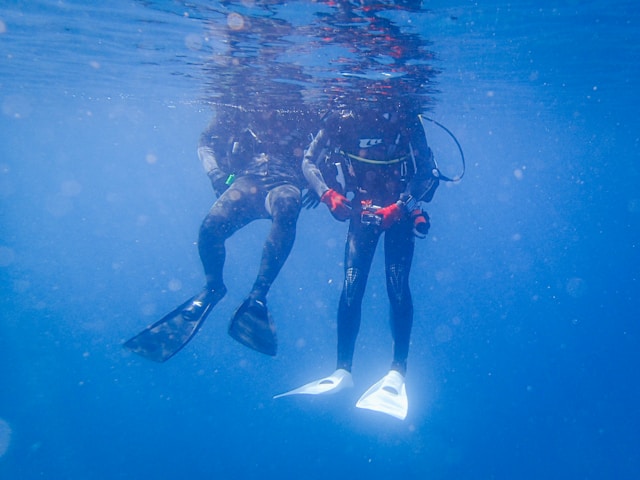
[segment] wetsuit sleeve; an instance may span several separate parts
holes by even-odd
[[[224,171],[215,151],[220,152],[219,139],[213,130],[214,126],[211,126],[201,134],[198,149],[198,156],[205,171],[211,180],[212,182],[228,176],[228,172]]]
[[[430,202],[432,199],[439,184],[439,180],[433,173],[436,167],[432,150],[429,146],[423,130],[421,124],[417,123],[414,125],[411,143],[412,154],[415,162],[416,172],[408,186],[409,192],[412,197],[419,201]]]
[[[310,144],[304,155],[302,163],[302,168],[303,174],[309,185],[316,193],[320,198],[329,189],[317,164],[318,160],[325,148],[327,143],[327,134],[325,129],[321,129]]]

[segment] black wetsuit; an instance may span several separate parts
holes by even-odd
[[[439,182],[431,173],[435,165],[417,115],[407,119],[395,113],[338,111],[326,117],[324,124],[307,151],[303,163],[303,172],[311,186],[320,197],[330,188],[353,195],[350,222],[345,248],[345,276],[338,312],[338,337],[337,368],[351,371],[355,344],[361,321],[361,305],[374,253],[380,236],[384,232],[385,267],[387,291],[391,308],[391,326],[393,341],[393,360],[391,368],[405,375],[413,316],[413,306],[409,283],[409,276],[414,250],[413,220],[408,212],[386,230],[372,223],[362,222],[363,203],[386,207],[408,196],[425,201],[430,201]]]
[[[224,290],[223,277],[223,267],[225,259],[225,240],[240,228],[257,219],[272,219],[272,225],[263,247],[262,258],[258,274],[249,296],[264,302],[268,291],[292,249],[301,202],[301,188],[305,183],[299,166],[311,131],[310,116],[305,113],[254,112],[232,109],[219,115],[211,126],[201,135],[199,156],[216,192],[219,196],[201,225],[198,245],[200,257],[204,268],[208,288],[215,291]],[[225,182],[231,175],[235,176],[233,182]]]

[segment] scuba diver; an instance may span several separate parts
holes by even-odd
[[[393,343],[393,357],[389,373],[363,394],[355,406],[385,413],[402,419],[406,417],[408,406],[404,381],[413,319],[413,304],[408,282],[416,237],[424,238],[429,228],[429,217],[420,204],[431,201],[439,183],[436,166],[417,112],[409,104],[387,99],[360,101],[357,109],[343,104],[326,115],[322,126],[303,157],[303,172],[311,187],[338,221],[350,221],[345,248],[344,281],[337,314],[337,369],[333,374],[276,397],[297,394],[317,394],[334,393],[353,385],[351,373],[355,345],[361,321],[361,307],[372,260],[379,239],[384,234],[385,275],[390,308],[390,320]]]
[[[301,162],[312,128],[309,123],[310,115],[302,111],[248,110],[229,106],[220,108],[214,121],[201,135],[198,154],[218,198],[204,219],[199,231],[198,248],[207,283],[202,291],[188,300],[162,319],[125,343],[126,347],[139,354],[162,363],[179,351],[192,337],[210,312],[227,292],[223,279],[223,269],[225,258],[225,241],[235,232],[256,219],[271,219],[271,227],[264,244],[258,273],[252,288],[244,301],[235,312],[229,326],[229,334],[240,343],[267,355],[275,355],[277,350],[275,327],[267,308],[266,295],[288,256],[294,243],[297,221],[301,206],[301,190],[306,183],[301,170]]]
[[[301,67],[281,59],[290,43],[284,39],[295,31],[294,26],[283,18],[272,15],[270,2],[258,2],[250,9],[244,8],[239,1],[219,10],[213,8],[212,17],[206,20],[207,34],[219,45],[228,46],[220,54],[212,55],[202,67],[207,88],[205,100],[215,107],[215,118],[200,136],[198,156],[210,180],[217,199],[204,219],[199,230],[198,250],[205,275],[205,286],[201,291],[161,319],[124,344],[127,348],[152,360],[163,362],[178,352],[193,336],[211,311],[225,295],[227,290],[223,280],[223,270],[226,254],[225,243],[235,232],[258,219],[271,219],[271,227],[263,246],[260,264],[252,288],[234,314],[229,326],[229,334],[243,344],[267,355],[275,355],[277,350],[275,328],[267,307],[267,293],[289,255],[295,239],[297,221],[301,206],[301,188],[307,185],[301,170],[301,162],[312,133],[317,129],[317,117],[304,102],[302,87],[307,79]],[[233,10],[240,6],[242,14]],[[281,82],[282,77],[291,82]]]

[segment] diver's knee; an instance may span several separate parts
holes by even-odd
[[[359,268],[351,267],[345,271],[344,288],[344,298],[348,306],[351,305],[358,300],[361,296],[362,287],[364,279],[363,273]]]
[[[210,240],[218,238],[224,238],[224,232],[227,230],[224,227],[225,223],[225,219],[217,215],[208,214],[205,218],[201,224],[200,228],[199,233],[200,238]]]
[[[410,294],[409,290],[408,271],[403,264],[392,264],[387,266],[386,273],[387,290],[391,301],[395,301],[400,304],[406,296]]]
[[[275,219],[289,221],[294,221],[298,218],[301,206],[299,199],[288,197],[286,198],[280,198],[275,200],[271,208],[271,216]]]

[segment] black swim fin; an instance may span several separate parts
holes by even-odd
[[[226,289],[220,291],[204,290],[189,299],[155,323],[149,326],[132,338],[125,342],[124,346],[137,354],[157,362],[165,362],[183,348],[191,339],[199,329],[210,312],[226,293]]]
[[[268,311],[266,305],[261,301],[248,298],[242,304],[236,311],[230,323],[228,331],[229,335],[240,343],[261,353],[272,356],[275,356],[277,352],[277,345],[276,328],[271,316]]]

